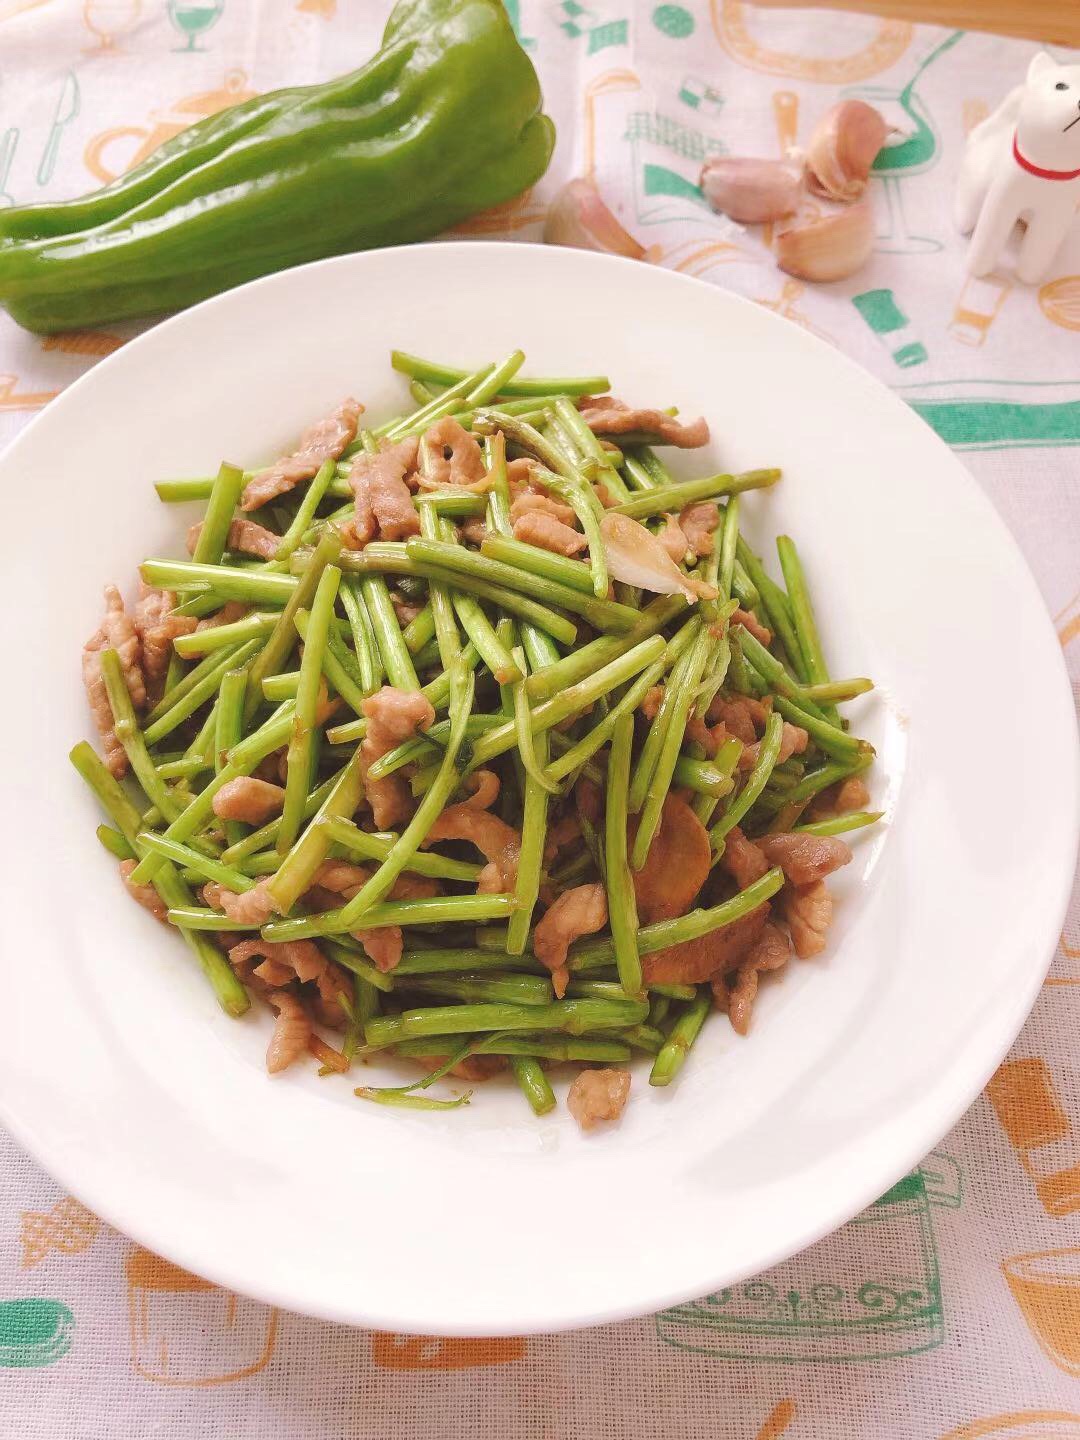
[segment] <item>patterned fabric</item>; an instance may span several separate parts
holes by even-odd
[[[1074,902],[1050,976],[1028,1025],[982,1099],[924,1163],[843,1230],[756,1280],[636,1322],[552,1338],[452,1341],[359,1332],[273,1311],[176,1270],[112,1232],[0,1136],[0,1367],[0,1434],[22,1440],[138,1436],[280,1440],[394,1436],[564,1440],[737,1437],[1063,1440],[1080,1436],[1080,1079],[1074,1043],[1080,1017],[1080,905]],[[570,174],[589,173],[653,261],[734,289],[841,345],[905,398],[966,460],[1011,527],[1039,581],[1074,678],[1080,677],[1080,229],[1039,291],[1015,285],[1007,270],[981,281],[966,280],[949,210],[964,134],[1023,75],[1033,45],[853,16],[755,10],[739,0],[506,0],[520,37],[536,60],[561,137],[553,172],[530,198],[464,230],[536,240],[546,200]],[[327,77],[372,51],[389,0],[0,0],[0,205],[70,195],[114,177],[194,119],[258,91]],[[814,289],[778,272],[762,231],[743,232],[708,211],[696,186],[702,157],[716,153],[775,155],[806,139],[817,116],[841,93],[866,96],[909,134],[879,169],[872,189],[880,237],[870,266],[850,281]],[[0,315],[0,440],[9,440],[38,408],[133,333],[128,326],[36,340]],[[1003,814],[1010,785],[1040,783],[1030,767],[1002,767]]]

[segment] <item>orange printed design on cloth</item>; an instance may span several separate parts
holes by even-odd
[[[524,1358],[527,1343],[520,1337],[467,1338],[417,1336],[375,1331],[372,1335],[372,1360],[380,1368],[399,1371],[468,1369],[513,1362]]]

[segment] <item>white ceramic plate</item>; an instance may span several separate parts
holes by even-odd
[[[850,1218],[923,1156],[976,1096],[1028,1014],[1060,927],[1076,844],[1076,734],[1062,660],[1035,586],[1004,527],[959,463],[916,416],[859,368],[803,330],[722,291],[659,269],[564,250],[472,243],[409,248],[343,258],[284,273],[195,308],[128,345],[51,404],[0,461],[6,515],[7,695],[3,713],[3,1012],[10,1018],[0,1056],[2,1118],[46,1167],[96,1212],[155,1251],[213,1280],[300,1312],[401,1331],[487,1335],[589,1325],[685,1300],[764,1269]],[[469,1109],[444,1115],[389,1111],[353,1099],[351,1079],[319,1079],[306,1066],[272,1081],[262,1070],[269,1017],[225,1018],[180,941],[131,904],[93,833],[100,816],[64,757],[74,740],[91,733],[79,679],[79,646],[98,621],[103,581],[131,585],[141,557],[182,552],[187,517],[158,504],[151,481],[275,456],[308,421],[351,391],[377,416],[399,408],[404,386],[387,365],[391,346],[477,364],[522,345],[533,373],[609,371],[619,394],[708,416],[716,437],[709,453],[677,458],[682,472],[782,464],[786,481],[744,505],[753,532],[767,545],[779,530],[799,538],[835,674],[872,674],[880,689],[851,713],[880,751],[873,787],[889,823],[855,841],[857,861],[837,880],[838,914],[827,955],[765,988],[748,1040],[711,1021],[676,1086],[652,1092],[641,1066],[619,1127],[583,1137],[564,1110],[536,1120],[510,1085],[483,1086]],[[1017,737],[1038,755],[1017,763]]]

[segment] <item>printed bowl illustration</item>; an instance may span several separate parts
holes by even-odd
[[[1002,1261],[1002,1268],[1011,1291],[1039,1345],[1054,1363],[1074,1376],[1080,1376],[1080,1249],[1072,1248],[1019,1255]]]
[[[34,961],[3,968],[8,1011],[50,1015],[50,1045],[33,1026],[13,1026],[0,1053],[0,1118],[92,1213],[182,1269],[284,1308],[401,1334],[516,1337],[665,1309],[664,1338],[740,1355],[747,1325],[771,1326],[777,1355],[890,1353],[924,1348],[941,1338],[933,1254],[944,1185],[925,1179],[925,1156],[980,1091],[1025,1019],[1060,932],[1076,846],[1076,726],[1058,639],[1014,543],[962,465],[916,413],[833,348],[783,317],[680,273],[568,249],[471,241],[371,252],[285,272],[192,309],[116,351],[47,407],[0,460],[12,534],[5,567],[10,593],[27,598],[26,622],[10,626],[6,659],[20,698],[3,710],[5,813],[0,948]],[[778,532],[798,536],[830,662],[878,683],[852,710],[853,724],[877,746],[873,801],[887,821],[855,841],[855,861],[841,873],[828,953],[764,986],[747,1039],[713,1016],[675,1086],[653,1090],[640,1067],[620,1125],[583,1136],[563,1106],[539,1120],[499,1078],[480,1088],[467,1110],[423,1115],[359,1103],[350,1078],[320,1078],[312,1067],[266,1077],[267,1013],[227,1019],[179,940],[131,902],[93,832],[100,817],[65,755],[91,729],[79,680],[79,648],[97,621],[105,582],[129,585],[147,554],[180,554],[190,516],[156,500],[155,478],[212,474],[223,458],[251,464],[281,453],[306,422],[352,393],[379,419],[398,408],[404,388],[387,363],[391,346],[472,365],[522,346],[532,374],[610,373],[616,394],[709,417],[714,438],[708,452],[670,457],[679,475],[779,464],[784,481],[742,506],[750,539],[771,555]],[[162,1380],[191,1373],[170,1329],[177,1306],[195,1307],[226,1334],[222,1373],[256,1365],[268,1344],[265,1323],[212,1290],[170,1289],[136,1266],[131,1286],[139,1364]],[[746,1284],[868,1206],[857,1267],[841,1274],[801,1261],[771,1297]],[[1042,784],[1009,787],[1010,824],[1023,846],[1001,844],[1000,735],[1026,732],[1037,713]],[[63,489],[62,525],[49,486],[75,455],[79,480]],[[369,1063],[363,1083],[395,1083],[400,1067]],[[523,1210],[540,1219],[524,1243]]]

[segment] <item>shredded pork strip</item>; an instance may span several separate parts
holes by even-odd
[[[412,808],[408,784],[399,773],[376,780],[368,780],[367,771],[376,760],[434,723],[435,712],[427,698],[418,691],[403,691],[390,686],[385,686],[362,702],[362,710],[369,722],[367,733],[361,745],[360,760],[366,796],[372,809],[376,827],[380,830],[392,829],[410,816]]]
[[[533,489],[529,489],[521,492],[513,501],[510,508],[509,517],[513,526],[525,516],[533,514],[544,514],[568,526],[572,526],[576,518],[575,513],[571,507]]]
[[[176,603],[176,593],[149,586],[140,577],[138,594],[133,619],[141,644],[143,676],[148,685],[161,679],[167,671],[172,652],[172,641],[179,636],[192,633],[198,624],[196,617],[172,614]]]
[[[642,958],[643,975],[647,984],[673,983],[696,984],[709,980],[713,975],[735,969],[756,940],[767,919],[769,907],[767,903],[734,922],[695,940],[686,941]]]
[[[209,882],[203,886],[202,894],[209,907],[220,910],[230,919],[239,923],[260,927],[268,922],[278,909],[268,889],[268,879],[262,879],[249,891],[237,893],[215,882]]]
[[[484,856],[488,863],[481,872],[477,888],[478,894],[497,894],[512,891],[516,882],[521,843],[520,832],[496,816],[479,808],[469,800],[447,807],[437,819],[423,842],[424,847],[441,841],[458,840],[473,844]]]
[[[584,1132],[590,1130],[600,1123],[613,1121],[619,1118],[627,1101],[631,1084],[631,1075],[629,1071],[617,1068],[582,1070],[573,1082],[567,1095],[567,1108]]]
[[[850,862],[853,857],[850,847],[840,838],[794,833],[761,836],[757,844],[770,865],[780,865],[787,880],[798,886],[805,886],[822,879]]]
[[[672,560],[677,564],[682,562],[689,547],[689,542],[677,516],[669,512],[665,517],[665,526],[658,536],[659,541]]]
[[[725,837],[725,848],[719,863],[724,872],[732,878],[740,891],[745,889],[766,874],[772,862],[765,855],[759,845],[746,837],[739,826],[734,826]]]
[[[266,997],[277,1014],[266,1053],[266,1069],[271,1076],[280,1073],[308,1051],[313,1034],[312,1026],[302,1003],[297,996],[286,990],[275,990]]]
[[[444,417],[427,429],[422,438],[421,445],[420,487],[427,489],[448,485],[484,489],[489,483],[481,449],[475,437],[451,417]]]
[[[759,732],[763,730],[771,709],[754,696],[730,696],[718,695],[711,704],[707,716],[709,722],[722,722],[730,734],[745,744],[753,744],[757,740]]]
[[[709,426],[703,417],[685,424],[657,409],[629,407],[622,401],[609,396],[601,397],[583,396],[579,402],[579,408],[586,423],[595,434],[602,435],[640,434],[655,437],[661,442],[680,448],[698,448],[708,443],[710,437]]]
[[[238,821],[256,826],[264,825],[271,817],[280,813],[283,807],[285,790],[280,786],[250,775],[229,781],[214,794],[211,804],[214,815],[223,820]]]
[[[130,877],[138,862],[134,859],[127,859],[120,862],[119,870],[129,895],[141,906],[147,910],[163,923],[167,923],[167,907],[153,885],[132,883]]]
[[[105,587],[106,610],[99,628],[84,645],[82,656],[82,673],[89,706],[105,752],[105,765],[116,779],[127,773],[128,765],[127,757],[115,733],[114,720],[101,672],[100,651],[111,648],[117,652],[128,691],[135,709],[143,709],[147,702],[147,693],[141,665],[141,644],[134,620],[127,613],[118,589],[112,584]]]
[[[688,548],[700,558],[710,554],[713,548],[713,533],[720,523],[720,511],[713,501],[702,501],[693,504],[683,509],[678,518],[678,524],[687,542]]]
[[[568,557],[573,557],[588,547],[585,535],[551,515],[535,508],[522,513],[513,524],[513,535],[516,540]]]
[[[772,643],[772,632],[760,622],[755,614],[751,611],[739,608],[732,613],[730,623],[744,628],[766,648]]]
[[[246,554],[266,559],[273,559],[281,543],[281,537],[258,523],[244,518],[237,518],[231,522],[227,534],[225,547],[229,552]],[[189,554],[194,554],[203,528],[203,522],[197,522],[188,530],[186,542]]]
[[[792,755],[804,753],[810,739],[807,731],[784,720],[782,727],[780,747],[776,764],[784,764]],[[738,767],[744,771],[752,769],[759,757],[761,740],[745,746],[738,759]]]
[[[303,431],[296,451],[254,475],[245,488],[241,500],[241,508],[247,512],[257,509],[276,497],[293,489],[297,485],[312,478],[327,459],[337,459],[356,436],[358,421],[364,407],[349,397],[331,415],[319,420]]]
[[[402,540],[420,533],[419,518],[406,477],[414,474],[418,455],[419,442],[417,437],[411,437],[372,454],[359,454],[353,461],[348,480],[354,494],[354,517],[340,529],[345,542],[353,548],[361,548],[377,534],[386,540]]]
[[[752,1009],[758,992],[760,974],[781,969],[786,965],[791,953],[791,945],[787,935],[776,925],[770,922],[764,925],[759,936],[739,964],[733,983],[729,986],[723,976],[715,976],[712,981],[713,996],[718,1008],[726,1009],[733,1029],[744,1037],[748,1032]]]
[[[824,882],[820,880],[804,887],[786,885],[780,895],[780,905],[789,928],[795,953],[801,959],[813,958],[825,949],[825,936],[832,919],[832,898]]]
[[[569,973],[565,964],[569,946],[583,935],[595,933],[607,923],[608,915],[606,892],[603,884],[593,883],[571,888],[560,894],[537,925],[533,939],[533,953],[552,973],[553,988],[557,998],[563,999],[569,979]]]

